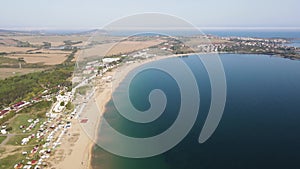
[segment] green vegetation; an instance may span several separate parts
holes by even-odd
[[[72,111],[74,110],[74,105],[69,101],[66,105],[66,109],[71,112]]]
[[[18,64],[19,63],[18,59],[16,59],[5,57],[0,55],[0,67],[4,67],[2,66],[7,65]]]
[[[1,159],[0,168],[13,168],[13,165],[14,167],[16,161],[19,161],[23,159],[24,158],[22,154],[20,153],[18,154],[16,154],[8,156],[5,158]]]
[[[20,129],[21,124],[22,125],[26,127],[27,127],[31,124],[27,121],[30,119],[34,119],[34,120],[38,118],[39,118],[40,122],[39,122],[40,124],[44,122],[45,120],[45,118],[40,118],[36,116],[38,115],[30,114],[20,114],[15,117],[17,118],[12,119],[10,123],[9,122],[9,126],[13,129],[9,132],[11,133],[22,134],[24,133],[22,132],[25,128],[24,129]],[[32,132],[30,133],[35,132],[39,129],[38,128],[39,125],[37,126],[33,129],[30,131]],[[25,132],[24,134],[26,134]]]
[[[31,47],[32,46],[28,41],[24,42],[22,41],[18,41],[17,43],[17,47]]]
[[[81,95],[85,95],[90,88],[90,86],[80,86],[82,87],[78,87],[76,90],[76,93],[79,93]]]
[[[34,117],[31,118],[45,118],[45,115],[46,113],[50,108],[52,104],[52,102],[50,101],[43,101],[39,102],[25,109],[24,109],[18,113],[23,113],[30,114]]]
[[[19,66],[19,62],[22,62],[22,67],[29,66],[41,66],[48,69],[39,72],[35,72],[24,75],[11,77],[1,80],[0,81],[0,110],[5,107],[11,106],[15,103],[23,100],[30,101],[35,98],[39,98],[43,95],[43,91],[48,90],[49,94],[57,93],[62,87],[66,87],[70,90],[72,86],[71,78],[74,70],[74,64],[73,60],[77,49],[75,48],[65,61],[61,64],[53,66],[49,66],[30,64],[24,63],[22,59],[13,59],[7,58],[1,55],[0,58],[0,67],[15,67]],[[34,138],[30,140],[26,146],[20,146],[22,139],[29,136],[34,133],[36,133],[40,126],[46,119],[46,112],[50,109],[53,102],[51,101],[40,101],[42,102],[35,103],[23,109],[17,113],[13,111],[10,112],[1,119],[0,120],[0,124],[6,124],[11,133],[16,135],[11,136],[6,144],[13,148],[11,149],[9,155],[5,153],[6,149],[0,149],[1,157],[0,164],[0,168],[14,168],[12,167],[26,158],[22,155],[22,151],[30,152],[34,145],[42,145],[46,141],[40,139]],[[23,132],[30,124],[27,120],[32,119],[34,120],[38,118],[40,122],[30,131],[23,133]],[[38,159],[38,152],[32,156],[29,155],[25,157],[31,160]],[[62,104],[66,105],[67,110],[71,110],[75,108],[70,102]],[[32,46],[26,42],[25,42],[19,42],[19,46]],[[44,48],[52,47],[50,43],[44,42]],[[0,136],[0,144],[6,137],[4,136]],[[20,129],[23,124],[24,128]],[[56,100],[55,96],[53,100]]]
[[[12,103],[20,101],[26,99],[30,99],[37,96],[46,89],[52,89],[57,88],[58,85],[71,87],[71,82],[66,80],[72,76],[73,67],[69,66],[64,67],[56,68],[55,69],[42,71],[40,72],[36,72],[24,75],[12,77],[2,80],[0,80],[0,101],[2,104],[2,106],[6,106]]]
[[[76,41],[67,40],[63,41],[65,44],[66,45],[73,45],[82,43],[82,41]]]
[[[10,155],[2,159],[1,158],[0,168],[2,169],[2,168],[4,169],[9,168],[13,168],[13,166],[19,162],[22,162],[20,161],[24,160],[24,155],[22,155],[23,150],[24,151],[29,152],[32,148],[30,145],[29,147],[19,148],[14,150],[13,153],[15,154],[11,155]],[[38,153],[36,153],[33,157],[29,158],[32,160],[36,160],[37,159]]]
[[[35,104],[29,107],[22,110],[17,114],[20,114],[7,125],[10,127],[12,127],[12,132],[18,131],[18,127],[23,124],[28,123],[27,120],[31,118],[35,118],[33,119],[40,118],[41,121],[44,117],[45,119],[45,113],[50,109],[52,102],[46,101],[42,101],[40,102]],[[0,118],[0,123],[1,125],[7,122],[9,122],[7,121],[16,115],[16,113],[14,112],[10,112],[1,119]]]
[[[0,154],[1,154],[5,152],[5,148],[4,147],[0,147]],[[3,137],[2,135],[1,137]]]
[[[36,133],[39,128],[39,127],[46,119],[47,118],[42,118],[39,116],[45,116],[45,112],[51,107],[52,102],[50,101],[41,101],[31,106],[26,108],[19,112],[15,118],[11,119],[11,121],[7,122],[6,121],[8,127],[12,129],[10,133],[17,134],[10,138],[6,144],[6,145],[17,146],[11,150],[10,151],[11,155],[7,156],[2,156],[0,166],[0,168],[11,168],[16,164],[24,160],[25,157],[24,155],[20,154],[24,151],[28,152],[36,145],[41,145],[45,143],[45,141],[34,138],[29,141],[26,146],[19,147],[21,144],[22,139],[29,136],[33,133]],[[39,118],[39,123],[30,131],[25,133],[21,132],[26,128],[22,129],[20,129],[21,124],[26,126],[27,128],[30,124],[27,119],[31,119],[35,120],[35,119]],[[37,160],[39,154],[37,153],[35,154],[26,156],[27,157],[31,160]],[[7,150],[3,149],[2,148],[1,152],[5,152]]]
[[[0,125],[4,124],[6,122],[10,119],[15,116],[15,112],[11,112],[6,115],[1,119],[0,120]]]
[[[10,138],[6,144],[9,145],[21,145],[21,143],[22,139],[29,136],[31,134],[24,134],[20,135],[16,135]]]
[[[60,102],[60,106],[64,106],[66,104],[64,102]]]
[[[0,136],[0,145],[6,138],[6,136]]]
[[[43,42],[43,47],[47,49],[49,49],[51,47],[51,43],[49,42]]]
[[[77,48],[73,49],[72,53],[68,55],[67,59],[65,60],[63,64],[66,65],[66,64],[70,64],[72,60],[73,60],[75,55],[78,50],[76,49]]]

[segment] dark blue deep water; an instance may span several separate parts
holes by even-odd
[[[227,82],[227,97],[225,109],[222,120],[211,138],[201,145],[197,141],[208,111],[211,99],[209,78],[205,68],[195,55],[182,58],[188,65],[192,71],[197,81],[201,98],[201,105],[196,123],[190,132],[180,144],[163,154],[154,157],[142,159],[132,159],[115,156],[95,146],[92,163],[94,168],[109,169],[161,169],[165,168],[174,169],[218,169],[222,168],[229,169],[293,169],[300,168],[300,69],[300,61],[262,55],[222,54],[220,56],[224,66]],[[116,110],[112,102],[107,105],[107,110],[105,117],[116,130],[131,137],[149,137],[162,132],[170,126],[177,116],[180,105],[180,96],[179,89],[174,79],[167,74],[157,70],[152,69],[139,74],[132,82],[130,88],[130,99],[136,108],[142,110],[149,108],[148,95],[152,89],[158,88],[164,91],[168,99],[167,107],[163,115],[153,122],[145,125],[133,123],[123,118]]]

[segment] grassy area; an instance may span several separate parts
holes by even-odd
[[[31,134],[36,133],[39,128],[40,125],[46,120],[45,115],[46,111],[48,111],[51,106],[52,102],[43,101],[24,109],[17,114],[17,116],[10,121],[7,127],[11,127],[12,129],[9,133],[18,134],[12,137],[11,137],[7,143],[7,144],[12,145],[20,145],[22,139],[30,135]],[[39,122],[31,131],[24,133],[23,134],[23,129],[18,128],[22,125],[26,125],[25,130],[30,124],[27,120],[32,119],[34,120],[38,118]],[[28,144],[28,145],[32,145],[37,144],[36,139],[32,139]]]
[[[20,153],[12,155],[11,155],[5,158],[1,159],[0,168],[4,169],[7,168],[13,168],[16,163],[16,162],[20,161],[24,158],[22,154]]]
[[[91,87],[89,86],[80,86],[82,87],[78,87],[76,90],[76,93],[79,93],[81,95],[85,95],[87,92]]]
[[[8,156],[2,159],[1,158],[0,165],[0,169],[14,168],[13,167],[14,165],[23,161],[23,163],[24,163],[30,160],[37,160],[38,158],[38,153],[31,157],[27,156],[29,155],[25,156],[28,157],[30,158],[27,160],[25,160],[25,157],[24,155],[20,154],[24,151],[29,152],[33,147],[34,146],[29,146],[31,147],[21,148],[15,149],[13,152],[14,154]]]
[[[66,112],[70,112],[74,111],[75,107],[73,103],[72,105],[72,102],[69,101],[66,105]]]
[[[20,135],[16,135],[11,137],[6,144],[7,145],[16,145],[20,146],[21,144],[22,139],[30,135],[31,134],[22,135],[24,134]]]
[[[6,138],[6,136],[0,136],[0,145]]]
[[[15,154],[10,155],[2,159],[1,160],[0,165],[0,169],[4,169],[13,168],[15,164],[16,164],[20,162],[25,159],[24,155],[21,154],[22,150],[23,151],[25,150],[17,149],[19,150],[15,152]],[[32,159],[36,159],[34,156]],[[26,161],[28,161],[27,159]]]
[[[18,114],[28,114],[32,115],[31,118],[41,118],[40,121],[43,118],[45,118],[45,114],[50,108],[52,104],[52,102],[50,101],[42,101],[40,102],[35,104],[29,107],[22,110],[23,111],[18,112]],[[4,124],[5,123],[10,119],[12,119],[15,115],[17,113],[13,112],[11,112],[9,113],[1,119],[0,120],[0,124]],[[12,120],[11,124],[13,124],[14,120]],[[10,126],[8,127],[13,127],[11,126]]]
[[[21,142],[23,138],[27,137],[31,134],[27,134],[23,135],[24,134],[20,135],[16,135],[10,138],[6,144],[7,145],[21,146]],[[35,145],[43,143],[41,142],[37,142],[39,141],[35,138],[31,139],[25,146],[30,146],[30,145],[34,146]]]
[[[31,114],[32,116],[32,118],[43,118],[47,117],[45,115],[47,111],[51,108],[52,102],[50,101],[42,101],[40,102],[35,104],[19,112],[20,114],[24,113],[27,114]]]
[[[5,152],[5,148],[4,147],[0,147],[0,154],[3,154]]]
[[[16,59],[5,57],[1,55],[0,56],[0,65],[6,65],[19,64],[19,61]]]
[[[30,119],[34,119],[34,121],[37,117],[37,115],[33,114],[19,114],[13,119],[12,119],[8,126],[13,128],[12,129],[10,132],[10,133],[21,134],[23,133],[23,130],[24,130],[31,124],[27,121]],[[40,124],[42,124],[45,120],[45,118],[39,118],[40,122],[29,132],[31,133],[35,133],[39,128]],[[22,129],[18,128],[22,125],[26,126],[24,127],[26,128]],[[28,132],[24,133],[25,134]]]

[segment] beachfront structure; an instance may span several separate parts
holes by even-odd
[[[118,61],[121,59],[119,58],[103,58],[102,60],[103,64],[108,64],[113,62]]]
[[[72,96],[71,92],[67,92],[63,95],[60,95],[56,96],[57,100],[57,102],[55,104],[53,111],[59,113],[57,112],[61,112],[64,108],[67,103],[71,100]],[[64,102],[64,104],[60,104],[63,102]]]

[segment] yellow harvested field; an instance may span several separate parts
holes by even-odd
[[[150,40],[148,41],[123,41],[116,43],[111,43],[96,45],[91,48],[83,50],[78,52],[76,58],[80,60],[79,61],[85,58],[92,57],[100,57],[114,55],[127,53],[143,49],[162,43],[165,40]]]
[[[13,46],[17,45],[17,42],[14,40],[8,37],[4,37],[6,38],[1,37],[0,40],[0,44],[5,44],[6,45]]]
[[[29,73],[45,70],[46,69],[34,68],[21,68],[23,69],[15,68],[0,68],[0,79],[4,79],[5,78],[14,76],[19,75],[23,75]]]
[[[106,43],[108,44],[104,44],[96,45],[90,48],[82,50],[77,52],[78,56],[76,57],[80,60],[81,60],[88,57],[95,57],[95,56],[97,57],[104,56],[109,50],[111,48],[116,44],[114,43]]]
[[[33,50],[36,48],[25,47],[21,47],[7,46],[0,45],[0,52],[4,52],[8,53],[15,52],[24,52],[24,53],[29,50]]]
[[[47,54],[41,53],[43,54],[15,54],[7,55],[6,57],[18,59],[19,58],[24,58],[25,62],[28,63],[43,63],[45,65],[54,65],[62,63],[64,61],[65,61],[67,54]]]
[[[117,43],[110,49],[106,55],[112,55],[116,54],[132,52],[134,51],[143,49],[160,44],[160,43],[165,42],[162,40],[151,40],[147,41],[124,41]]]

